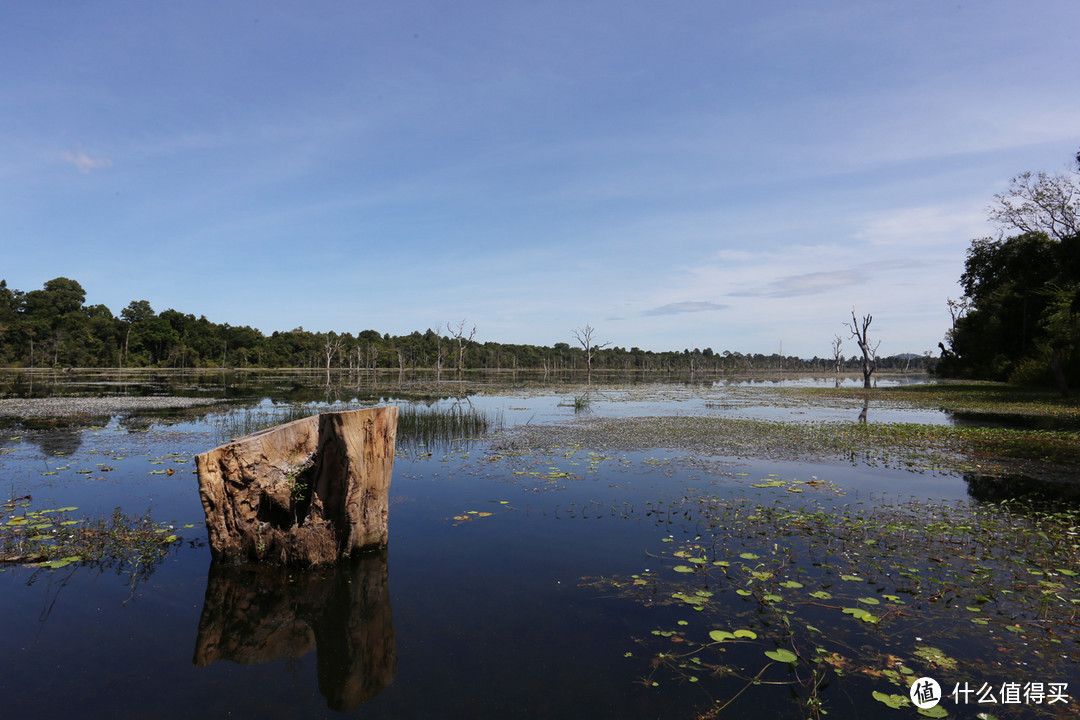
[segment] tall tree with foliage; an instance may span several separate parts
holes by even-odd
[[[966,296],[958,303],[965,311],[954,315],[954,326],[948,337],[951,347],[943,356],[942,371],[947,374],[1030,383],[1055,383],[1063,394],[1080,376],[1080,236],[1077,229],[1080,216],[1080,155],[1075,173],[1067,174],[1025,173],[1013,179],[1008,190],[996,196],[997,204],[990,209],[990,218],[1000,226],[1001,237],[972,240],[960,281]],[[1021,232],[1006,237],[1011,230]]]

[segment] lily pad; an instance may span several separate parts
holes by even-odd
[[[789,650],[783,648],[779,648],[772,651],[765,651],[765,655],[769,658],[777,662],[786,663],[793,663],[797,660],[797,656]]]
[[[872,696],[879,701],[894,709],[899,709],[910,705],[910,699],[904,696],[897,694],[886,694],[879,691],[873,691]]]

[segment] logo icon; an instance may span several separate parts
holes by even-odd
[[[921,677],[910,686],[909,695],[912,702],[918,709],[926,709],[935,707],[941,701],[941,689],[939,683],[931,677]]]

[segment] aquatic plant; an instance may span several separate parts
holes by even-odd
[[[425,452],[445,449],[453,442],[468,442],[501,428],[503,424],[502,413],[479,409],[467,402],[456,403],[446,406],[426,406],[414,403],[399,403],[397,442],[399,448],[409,451],[421,449]],[[334,412],[358,409],[365,406],[357,403],[339,403],[334,405],[303,403],[241,408],[222,414],[216,425],[219,441],[225,442],[272,427],[323,412]]]
[[[416,405],[399,405],[397,444],[402,450],[429,453],[446,450],[455,445],[464,450],[476,439],[502,428],[503,420],[501,413],[485,411],[467,403],[456,403],[450,406],[426,408]]]
[[[696,682],[742,680],[725,698],[703,711],[701,717],[714,717],[751,686],[779,684],[789,687],[812,716],[822,713],[837,696],[822,691],[842,678],[845,695],[867,694],[897,708],[915,679],[925,675],[947,676],[951,682],[974,682],[1010,667],[1031,676],[1058,678],[1080,643],[1080,510],[1050,510],[1020,502],[977,505],[912,501],[892,504],[852,503],[830,493],[792,503],[784,498],[795,486],[766,480],[753,485],[778,495],[771,504],[740,496],[720,498],[701,493],[674,503],[674,513],[689,512],[698,533],[681,541],[667,536],[648,562],[654,569],[659,558],[664,567],[622,577],[583,578],[582,584],[649,606],[689,611],[677,628],[663,627],[633,636],[652,656],[640,682],[650,686],[669,680]],[[996,648],[991,658],[979,650],[987,642]],[[760,648],[756,657],[746,646]]]
[[[0,563],[17,564],[46,569],[56,569],[77,563],[100,568],[115,568],[118,573],[130,573],[133,583],[148,576],[180,539],[171,526],[154,522],[150,515],[130,517],[117,508],[109,518],[72,518],[75,507],[32,509],[29,498],[15,498],[0,505]]]

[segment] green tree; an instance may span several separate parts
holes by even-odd
[[[959,301],[949,301],[954,326],[946,336],[951,348],[943,348],[942,373],[1020,382],[1055,383],[1063,394],[1080,373],[1080,319],[1080,237],[1077,226],[1079,192],[1073,177],[1026,173],[1013,180],[1010,190],[996,197],[998,203],[989,214],[1003,229],[1021,229],[1021,234],[997,239],[985,238],[972,241],[960,281],[966,295]]]
[[[87,318],[82,306],[85,299],[85,291],[78,282],[64,277],[59,277],[46,282],[41,290],[30,291],[22,297],[21,320],[21,330],[29,345],[30,365],[46,363],[55,365],[68,360],[70,338],[75,338],[74,345],[83,337]]]

